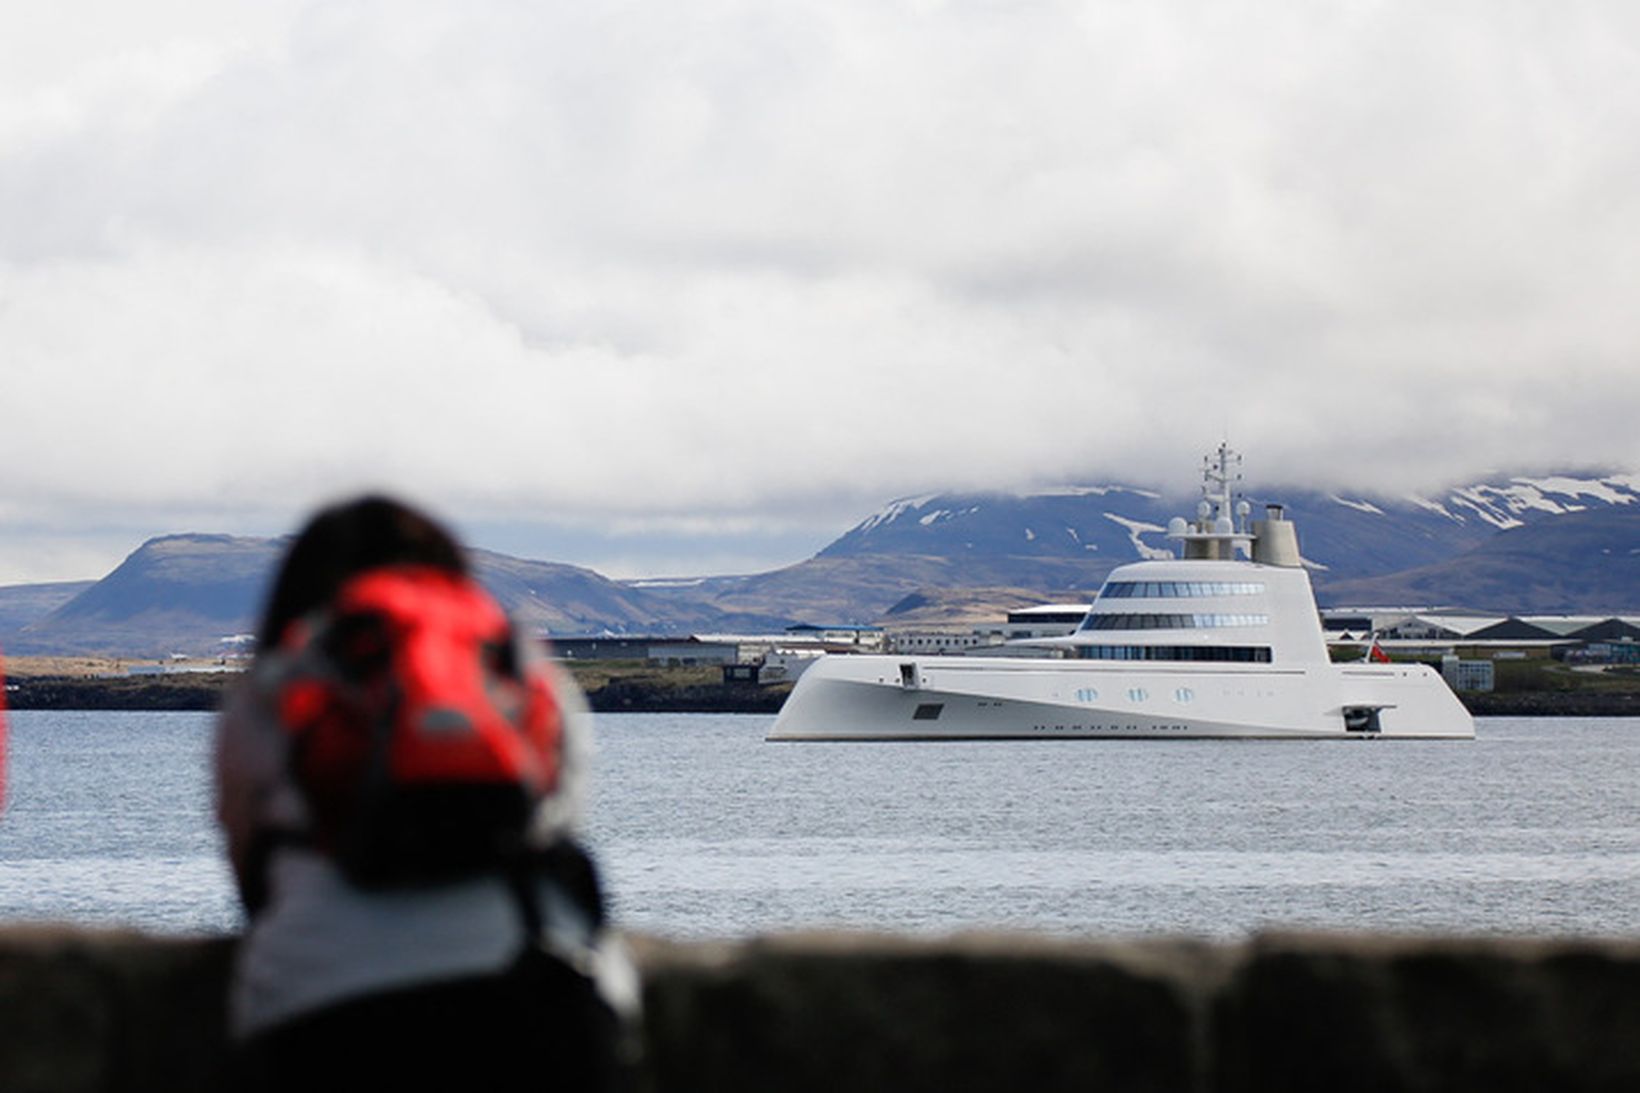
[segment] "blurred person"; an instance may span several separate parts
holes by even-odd
[[[425,515],[386,497],[367,497],[320,511],[292,542],[272,585],[251,667],[225,698],[216,741],[217,811],[248,923],[235,957],[229,1003],[234,1088],[283,1088],[364,1080],[370,1088],[483,1087],[525,1077],[562,1089],[609,1089],[623,1074],[623,1030],[636,994],[630,966],[607,932],[594,864],[572,838],[591,716],[571,678],[548,663],[471,578],[463,551],[449,533]]]

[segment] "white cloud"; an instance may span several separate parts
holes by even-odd
[[[57,5],[0,20],[0,364],[7,393],[0,508],[34,523],[283,528],[314,500],[370,484],[400,488],[464,519],[609,524],[644,518],[705,521],[834,520],[926,488],[1078,480],[1179,483],[1223,431],[1249,453],[1249,477],[1362,489],[1422,488],[1489,470],[1640,463],[1637,283],[1640,16],[1621,3],[1416,4],[707,2],[462,5],[432,0],[289,4]]]

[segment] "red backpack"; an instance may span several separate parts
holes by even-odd
[[[368,571],[344,585],[326,612],[291,626],[281,644],[291,667],[277,686],[278,717],[291,739],[290,770],[309,807],[312,843],[335,860],[350,878],[365,886],[435,882],[505,865],[529,849],[528,830],[537,805],[558,788],[564,739],[560,707],[544,674],[525,670],[511,625],[495,601],[468,578],[430,567],[400,566]]]

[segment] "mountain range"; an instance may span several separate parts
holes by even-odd
[[[1345,496],[1314,490],[1287,490],[1278,497],[1247,496],[1258,514],[1264,504],[1279,501],[1296,526],[1322,605],[1443,604],[1496,612],[1629,612],[1640,605],[1640,474],[1560,474],[1461,486],[1430,496]],[[1089,600],[1112,567],[1140,558],[1170,555],[1164,527],[1172,516],[1194,512],[1196,498],[1125,486],[1078,486],[1024,493],[944,493],[894,500],[804,562],[755,576],[705,579],[686,590],[719,607],[819,621],[950,621],[963,616],[963,599],[994,617],[998,603]],[[1419,583],[1405,588],[1387,580],[1403,573]],[[1534,574],[1530,584],[1520,579],[1521,568]]]
[[[995,614],[1000,606],[1048,600],[1088,600],[1115,564],[1169,552],[1163,529],[1171,516],[1191,513],[1196,500],[1128,486],[1079,486],[1025,493],[944,493],[897,500],[865,519],[807,560],[768,573],[662,581],[614,581],[586,568],[474,550],[477,577],[521,620],[551,635],[766,630],[796,622],[953,621],[968,611]],[[1640,611],[1640,474],[1560,474],[1456,487],[1433,496],[1369,497],[1290,489],[1279,498],[1247,497],[1257,510],[1267,500],[1279,500],[1295,523],[1322,605],[1450,605],[1504,613],[1629,613]],[[224,638],[249,633],[285,540],[182,533],[149,540],[100,581],[0,588],[0,642],[12,653],[100,653],[131,656],[221,652]]]
[[[72,585],[0,587],[0,635],[0,645],[12,653],[65,655],[92,654],[153,657],[179,652],[206,657],[232,651],[237,640],[248,641],[287,540],[207,534],[180,534],[149,539],[101,581]],[[741,616],[687,599],[674,601],[573,565],[521,559],[484,550],[471,550],[469,556],[478,579],[518,620],[543,632],[561,634],[612,632],[684,632],[741,627],[755,630],[784,624],[784,619]]]

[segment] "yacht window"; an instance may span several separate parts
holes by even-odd
[[[1099,594],[1099,599],[1130,598],[1201,598],[1205,597],[1255,595],[1264,593],[1265,585],[1261,582],[1199,582],[1116,581],[1106,583]]]
[[[1077,654],[1081,659],[1216,662],[1271,663],[1271,649],[1266,646],[1191,646],[1138,645],[1090,645],[1079,647]]]
[[[1245,613],[1145,614],[1111,613],[1090,613],[1084,621],[1081,630],[1209,629],[1213,628],[1259,626],[1269,624],[1267,614]]]

